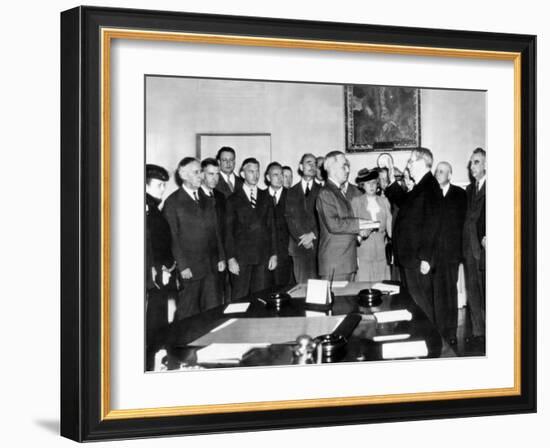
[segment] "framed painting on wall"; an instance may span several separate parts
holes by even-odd
[[[355,85],[349,85],[345,87],[346,111],[346,139],[348,152],[359,152],[386,149],[405,150],[421,146],[420,107],[420,89],[411,87]]]

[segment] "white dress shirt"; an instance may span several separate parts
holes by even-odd
[[[197,200],[194,195],[196,193],[198,199],[198,190],[193,190],[189,188],[184,184],[181,186],[184,190],[191,198],[193,201],[197,202]]]
[[[315,180],[311,179],[308,181],[307,181],[303,179],[301,181],[302,188],[305,195],[306,191],[306,190],[309,185],[309,190],[311,191],[313,187],[313,183],[314,181]]]
[[[442,192],[444,198],[448,192],[448,191],[450,187],[450,183],[447,183],[443,188],[442,186]]]
[[[234,189],[236,185],[235,173],[232,173],[229,175],[226,174],[220,171],[220,173],[228,185],[231,183],[233,186]]]
[[[257,186],[250,186],[245,183],[243,185],[243,189],[249,201],[250,201],[251,197],[251,192],[253,192],[256,203],[258,199],[258,190]]]
[[[478,182],[478,190],[476,191],[480,191],[484,184],[486,180],[486,175],[484,175]]]
[[[282,187],[277,190],[273,189],[270,185],[268,189],[270,195],[272,198],[274,194],[275,195],[276,201],[275,203],[278,204],[283,189]]]
[[[333,184],[337,186],[337,188],[341,191],[344,196],[345,196],[345,193],[341,185],[339,185],[336,181],[329,177],[328,180],[333,183]]]
[[[212,197],[213,195],[213,191],[209,189],[209,188],[204,185],[201,185],[201,188],[207,197]]]

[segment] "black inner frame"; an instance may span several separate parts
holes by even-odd
[[[526,35],[290,20],[92,7],[79,7],[61,13],[61,320],[61,435],[79,441],[149,437],[153,436],[305,427],[532,412],[536,411],[536,98],[536,36]],[[516,396],[365,405],[274,411],[262,411],[101,421],[100,354],[101,265],[100,238],[101,233],[100,120],[101,89],[100,27],[289,38],[515,52],[521,52],[521,395]]]

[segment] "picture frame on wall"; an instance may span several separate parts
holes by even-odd
[[[82,6],[61,12],[61,417],[61,436],[84,441],[536,412],[536,36],[526,35],[123,9]],[[377,179],[383,168],[412,198],[423,188],[416,163],[422,158],[431,174],[442,163],[452,167],[452,181],[479,203],[482,187],[485,202],[472,229],[479,233],[476,263],[483,257],[483,335],[476,334],[472,299],[463,311],[475,350],[469,352],[445,333],[404,278],[363,285],[334,275],[350,254],[344,251],[331,271],[302,283],[294,278],[282,289],[253,290],[253,273],[242,297],[235,293],[238,277],[249,268],[243,257],[249,246],[230,247],[226,236],[266,237],[262,225],[280,237],[275,214],[280,198],[271,192],[285,167],[294,175],[288,189],[319,180],[311,213],[326,224],[323,201],[339,162],[350,185]],[[167,219],[173,258],[149,266],[151,206]],[[206,192],[209,166],[230,186],[225,203],[233,218],[222,218],[206,196],[193,201],[193,181]],[[210,280],[201,280],[198,260],[187,270],[180,252],[204,239],[213,252]],[[194,289],[207,290],[214,285],[220,301],[188,313],[183,304]],[[265,266],[261,274],[273,275],[284,258],[273,239],[265,239]],[[374,220],[345,216],[358,222],[353,247],[367,243]],[[242,216],[255,216],[264,210],[266,218],[248,229],[233,230]],[[468,270],[457,270],[459,303],[468,286]],[[149,179],[156,179],[163,193],[149,203]],[[331,226],[320,224],[319,243],[305,242],[308,247],[325,244]],[[154,306],[166,322],[161,328],[149,315]],[[434,262],[421,275],[436,276],[441,265]],[[482,177],[472,165],[491,159]],[[394,233],[388,258],[390,265],[399,241]],[[196,207],[198,219],[189,221],[186,207]],[[172,242],[179,237],[187,242],[178,248]],[[239,211],[239,200],[251,209]]]
[[[346,129],[347,151],[351,152],[364,151],[372,151],[376,149],[389,148],[400,150],[405,150],[421,146],[420,111],[420,89],[408,87],[368,86],[355,85],[345,87],[346,103]]]

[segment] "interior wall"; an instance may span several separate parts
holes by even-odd
[[[296,170],[299,158],[306,151],[320,156],[334,149],[342,150],[345,146],[344,96],[342,86],[313,84],[156,77],[148,77],[146,83],[146,161],[164,166],[172,173],[179,160],[186,156],[197,156],[196,135],[200,133],[271,133],[273,159]],[[453,165],[453,182],[461,184],[468,182],[467,163],[472,150],[479,146],[486,148],[486,105],[484,92],[421,89],[421,131],[422,145],[433,150],[435,162],[446,160]],[[351,180],[355,178],[356,172],[363,167],[374,168],[379,152],[348,154],[351,166]],[[404,167],[409,156],[409,151],[395,151],[393,155],[397,167]],[[237,167],[242,160],[237,149]],[[169,190],[175,189],[175,185],[171,179]],[[299,178],[295,172],[295,182]]]

